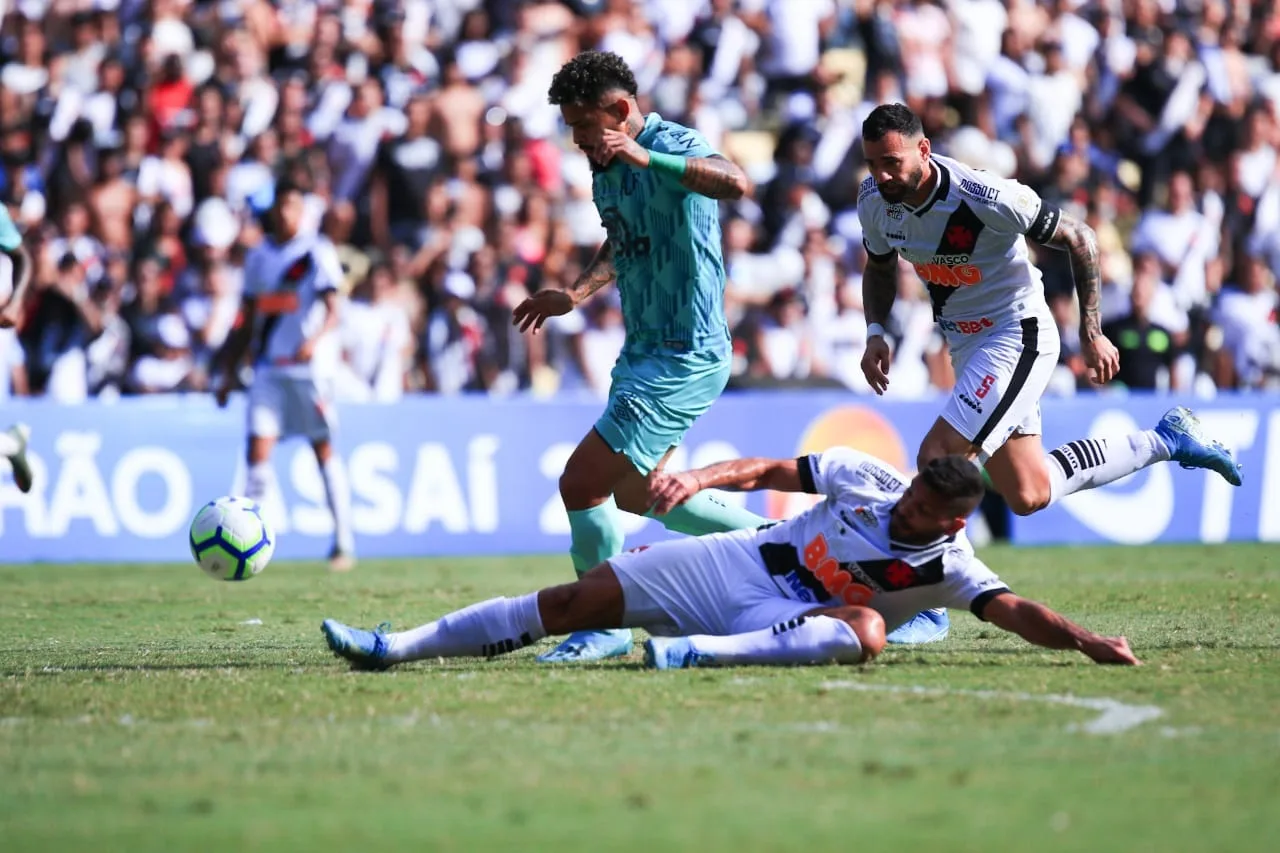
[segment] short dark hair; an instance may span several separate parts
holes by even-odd
[[[965,516],[980,502],[985,492],[985,485],[980,468],[973,461],[962,455],[949,455],[936,458],[927,463],[919,473],[920,480],[928,489],[946,500]]]
[[[609,91],[621,89],[633,97],[637,94],[638,88],[634,74],[621,57],[615,53],[592,50],[580,53],[564,65],[554,76],[548,92],[549,101],[553,105],[597,105]]]
[[[877,106],[864,121],[862,127],[863,139],[874,142],[882,140],[887,133],[895,132],[908,139],[923,134],[922,121],[913,111],[903,104],[894,103]]]

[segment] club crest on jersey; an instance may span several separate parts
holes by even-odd
[[[946,235],[946,240],[950,247],[960,252],[971,252],[976,245],[977,235],[970,229],[962,225],[952,225],[947,228]],[[969,259],[966,255],[961,263],[967,263]]]
[[[310,267],[310,259],[309,255],[303,255],[293,262],[287,269],[284,276],[285,280],[291,283],[296,283],[302,279]]]

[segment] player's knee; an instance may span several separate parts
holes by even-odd
[[[1028,516],[1042,509],[1048,505],[1051,499],[1051,486],[1047,475],[1043,476],[1036,475],[1021,479],[1009,493],[1003,495],[1008,506],[1015,515],[1022,516]]]
[[[575,629],[571,626],[574,620],[575,605],[581,592],[581,582],[575,582],[542,589],[538,595],[539,612],[546,632],[551,635],[569,633]]]
[[[601,487],[591,472],[578,467],[567,467],[559,479],[559,491],[566,508],[571,511],[590,508],[608,496],[608,490],[601,494]]]
[[[844,621],[852,628],[857,635],[862,648],[862,655],[861,662],[867,662],[878,656],[882,651],[886,643],[886,627],[882,616],[876,611],[867,607],[855,607],[844,617]]]

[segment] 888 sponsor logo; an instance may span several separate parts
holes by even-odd
[[[938,325],[942,331],[965,335],[977,334],[993,326],[993,322],[987,316],[978,319],[961,321],[939,320]]]

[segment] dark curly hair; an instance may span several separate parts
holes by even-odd
[[[933,492],[966,515],[980,502],[985,492],[985,486],[980,468],[972,461],[961,455],[948,455],[931,460],[919,473],[920,481]]]
[[[908,139],[923,134],[922,120],[909,108],[901,104],[886,104],[875,107],[862,124],[863,139],[873,142],[881,141],[888,133],[895,132]]]
[[[579,54],[569,61],[554,75],[548,94],[551,105],[597,105],[609,91],[620,89],[632,96],[637,94],[638,88],[634,74],[621,57],[614,53],[593,50]]]

